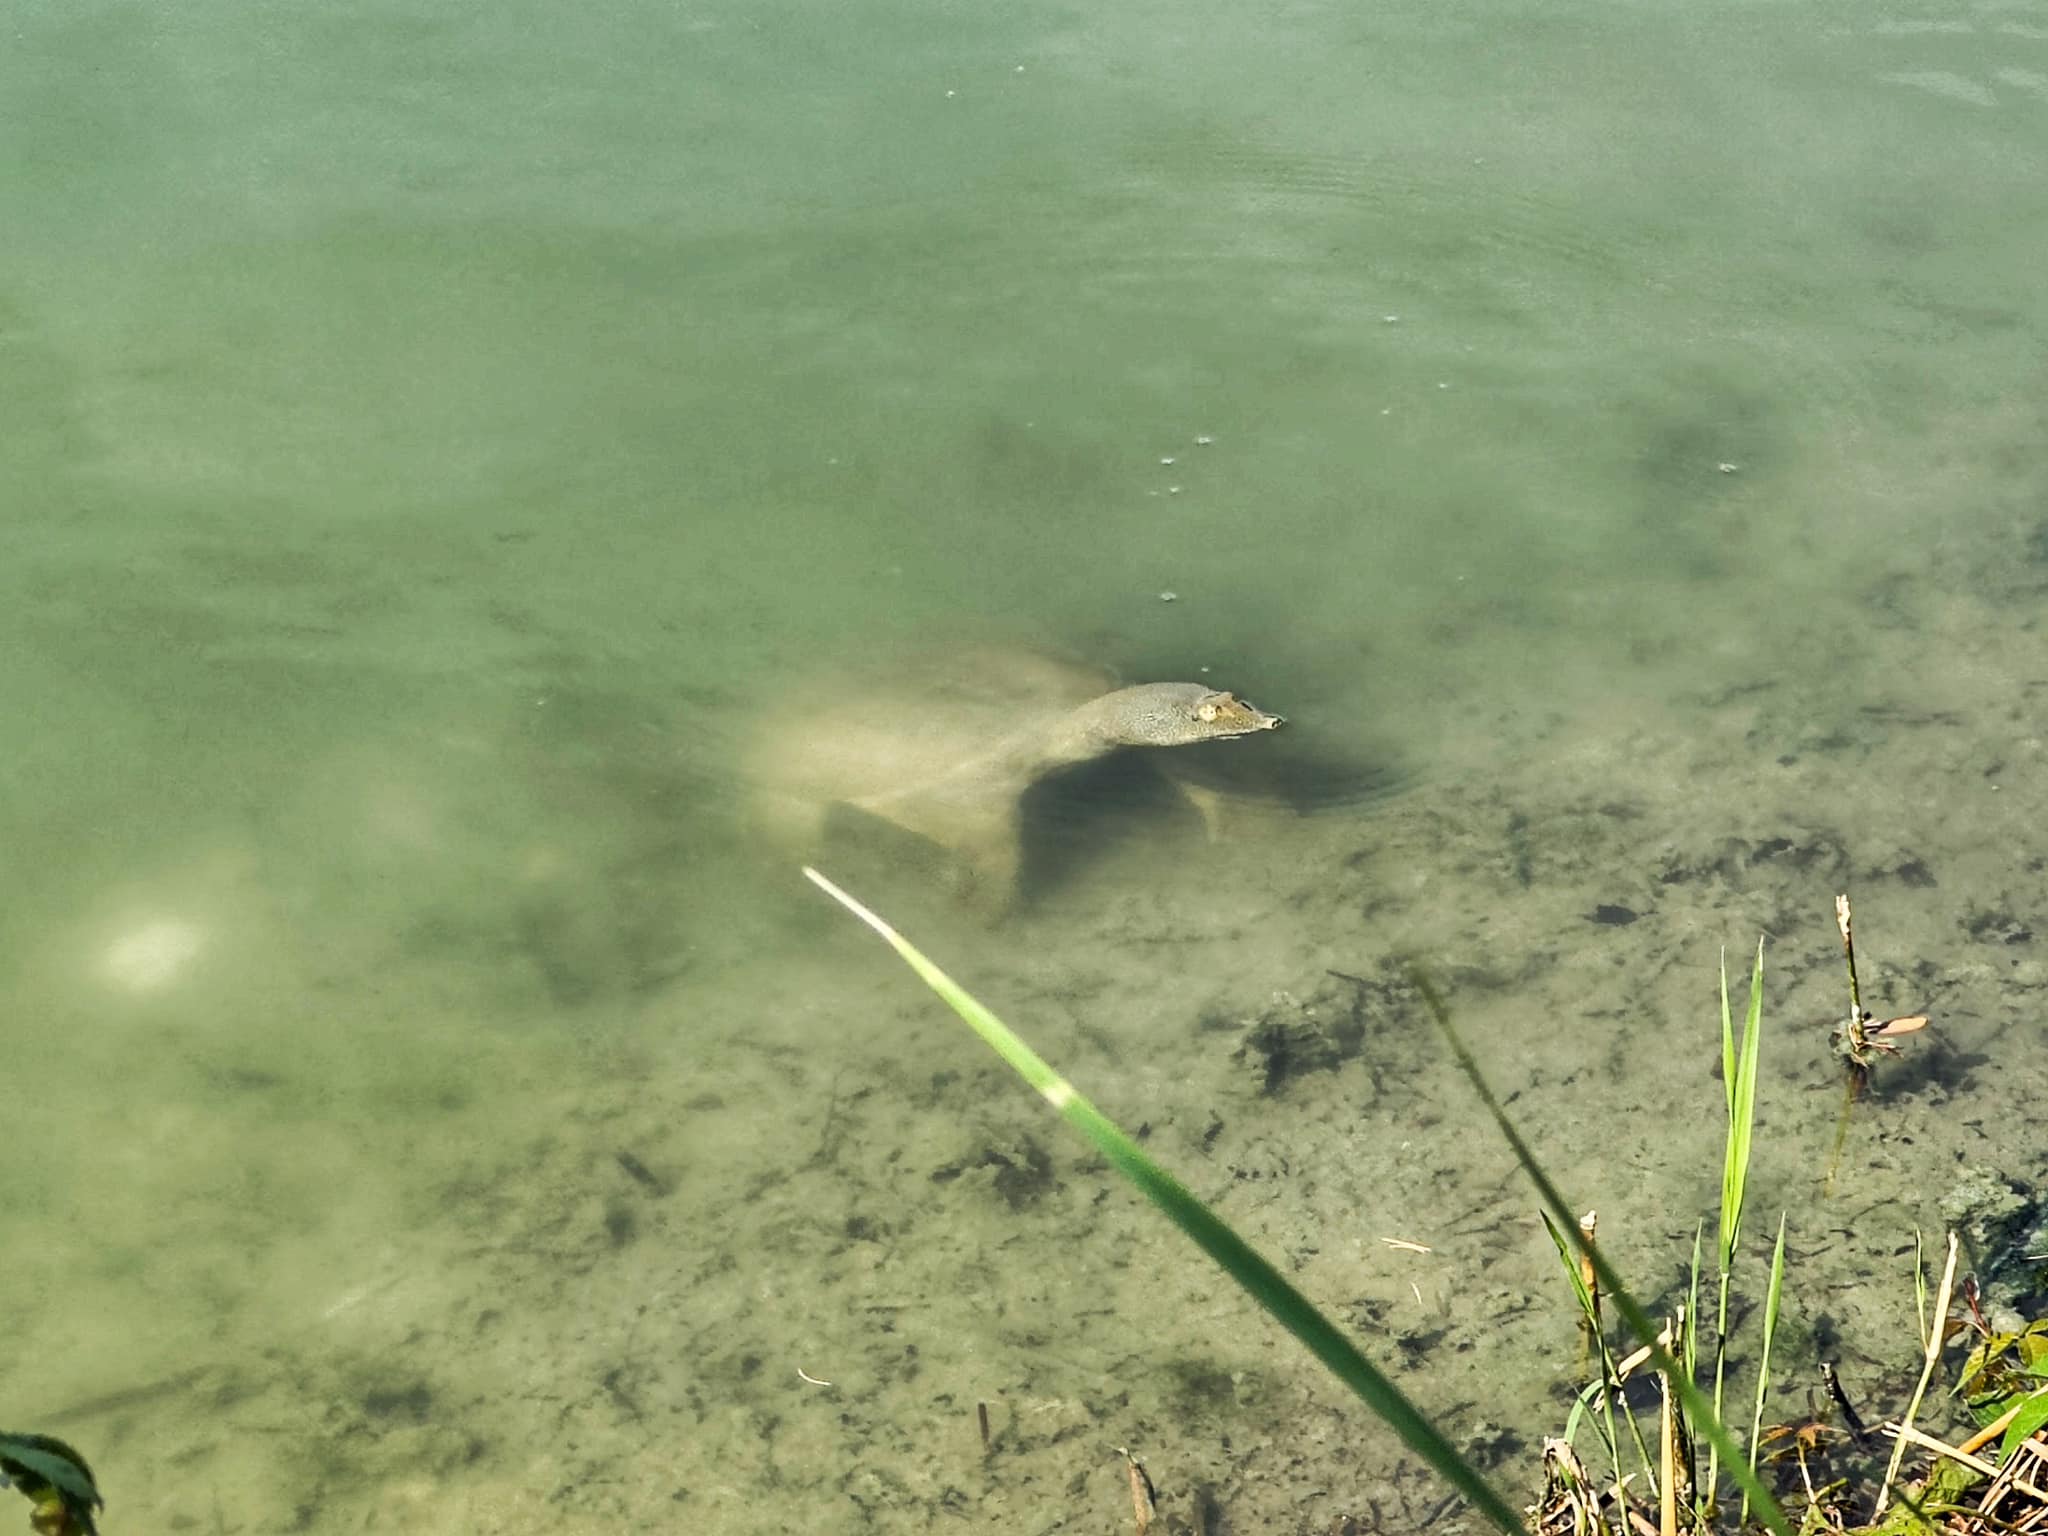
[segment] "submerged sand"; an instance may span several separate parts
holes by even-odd
[[[803,942],[762,959],[673,936],[666,968],[574,901],[512,903],[494,964],[447,935],[374,957],[299,945],[273,960],[280,1017],[332,1005],[290,1048],[209,1053],[213,1107],[122,1130],[123,1173],[12,1262],[49,1266],[9,1413],[90,1448],[124,1528],[341,1531],[1120,1529],[1128,1514],[1121,1446],[1145,1460],[1171,1531],[1457,1530],[1442,1487],[931,999],[870,936],[829,909],[790,873],[780,917]],[[1739,988],[1757,935],[1766,937],[1768,1027],[1744,1307],[1757,1297],[1770,1228],[1788,1212],[1788,1330],[1777,1357],[1790,1414],[1831,1359],[1874,1417],[1896,1409],[1913,1367],[1912,1243],[1967,1165],[2038,1186],[2042,880],[2037,591],[1903,596],[1854,642],[1875,682],[1844,692],[1826,674],[1758,673],[1623,720],[1524,717],[1510,698],[1470,727],[1522,745],[1368,803],[1303,815],[1253,806],[1220,842],[1154,805],[1104,827],[1097,852],[1055,860],[1025,911],[997,931],[969,926],[877,869],[861,885],[1354,1333],[1363,1348],[1520,1498],[1580,1376],[1574,1311],[1530,1191],[1438,1042],[1406,976],[1411,957],[1431,968],[1509,1110],[1641,1291],[1669,1306],[1719,1179],[1717,957],[1725,946]],[[1855,895],[1866,1000],[1936,1021],[1875,1077],[1831,1199],[1819,1187],[1842,1090],[1828,1035],[1846,1000],[1831,902]],[[494,1036],[430,1005],[492,973],[510,1019]],[[106,1319],[157,1294],[188,1299],[104,1349]],[[363,1049],[383,1040],[388,1072],[365,1110]],[[567,877],[529,849],[528,892]],[[216,890],[255,888],[253,872],[214,869]],[[626,855],[588,880],[628,881]]]

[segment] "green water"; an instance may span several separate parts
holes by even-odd
[[[1272,752],[1313,806],[1212,847],[1170,806],[1124,803],[994,932],[931,912],[949,959],[1187,1167],[1246,1135],[1206,1194],[1273,1177],[1272,1240],[1367,1334],[1410,1290],[1372,1247],[1372,1306],[1300,1254],[1495,1200],[1503,1174],[1418,1042],[1370,1050],[1284,1099],[1261,1099],[1232,1053],[1259,1007],[1419,942],[1461,974],[1506,1085],[1555,1110],[1586,1061],[1607,1072],[1612,1114],[1719,1101],[1659,1040],[1706,1021],[1713,950],[1772,930],[1793,1015],[1834,1009],[1833,889],[1855,881],[1901,1003],[1949,1006],[1886,1134],[1983,1161],[2041,1078],[1971,1078],[2039,986],[2040,602],[2048,587],[2041,260],[2048,228],[2048,4],[1203,6],[589,4],[95,5],[26,0],[0,46],[0,854],[0,1025],[8,1059],[0,1423],[66,1434],[100,1463],[116,1529],[738,1530],[1121,1519],[1111,1445],[1137,1441],[1246,1530],[1434,1501],[1122,1199],[1091,1261],[1092,1169],[745,832],[749,722],[818,668],[973,640],[1052,646],[1144,678],[1207,675],[1291,717]],[[1644,1177],[1679,1204],[1640,1216],[1645,1264],[1691,1219],[1694,1157],[1600,1124],[1561,1170],[1615,1202]],[[1541,1400],[1550,1280],[1518,1206],[1474,1240],[1511,1248],[1530,1330],[1481,1386],[1414,1371],[1426,1401]],[[1802,1150],[1831,1130],[1824,1032],[1785,1069],[1780,1132]],[[1130,1317],[1164,1274],[1189,1334],[1151,1341]],[[984,1398],[1014,1427],[985,1466],[961,1415]],[[1904,1232],[1924,1191],[1904,1168],[1872,1196]],[[1306,1479],[1269,1470],[1328,1433],[1350,1448]],[[853,1363],[826,1411],[791,1368]],[[927,1365],[876,1364],[877,1329]],[[1199,1427],[1222,1397],[1237,1449]]]

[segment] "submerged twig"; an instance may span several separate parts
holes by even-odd
[[[1831,1362],[1823,1361],[1820,1366],[1822,1380],[1842,1416],[1846,1428],[1852,1437],[1860,1445],[1868,1442],[1868,1430],[1854,1408],[1841,1383],[1835,1368]]]
[[[1125,1459],[1134,1511],[1136,1536],[1146,1536],[1156,1515],[1156,1490],[1142,1463],[1129,1449],[1119,1447],[1119,1452]]]

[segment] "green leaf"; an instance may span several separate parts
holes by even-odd
[[[1752,1145],[1763,992],[1763,940],[1759,939],[1752,973],[1750,996],[1739,1053],[1732,1043],[1725,968],[1722,977],[1723,1055],[1729,1122],[1725,1151],[1720,1221],[1720,1269],[1724,1276],[1730,1271],[1739,1238]]]
[[[1576,1396],[1566,1421],[1561,1438],[1570,1443],[1574,1441],[1577,1430],[1588,1408],[1592,1402],[1607,1390],[1608,1384],[1604,1379],[1595,1379],[1587,1384]]]
[[[1695,1237],[1689,1267],[1686,1312],[1687,1319],[1698,1319],[1704,1225],[1702,1221],[1695,1224]],[[1697,1380],[1697,1341],[1701,1330],[1696,1326],[1688,1326],[1684,1336],[1684,1365],[1687,1376]]]
[[[1574,1246],[1592,1264],[1604,1292],[1622,1314],[1639,1343],[1650,1349],[1658,1370],[1664,1372],[1700,1430],[1705,1433],[1762,1520],[1778,1536],[1793,1536],[1793,1530],[1778,1502],[1743,1461],[1738,1443],[1714,1411],[1711,1401],[1658,1339],[1661,1331],[1596,1245],[1584,1242],[1580,1233]],[[1560,1227],[1576,1231],[1570,1206],[1544,1170],[1491,1089],[1472,1054],[1462,1041],[1433,982],[1418,969],[1411,975],[1457,1063]],[[1753,1004],[1760,1011],[1760,993]]]
[[[1734,1093],[1737,1074],[1736,1047],[1729,996],[1724,945],[1720,953],[1720,1003],[1722,1058],[1722,1077],[1726,1113],[1731,1122],[1735,1115]]]
[[[1762,1324],[1762,1336],[1750,1431],[1749,1465],[1753,1474],[1760,1453],[1762,1421],[1769,1390],[1771,1354],[1780,1314],[1785,1257],[1786,1217],[1782,1211],[1773,1251]],[[1745,1493],[1739,1524],[1746,1521],[1748,1499]]]
[[[104,1504],[91,1472],[83,1457],[65,1442],[54,1437],[28,1433],[0,1432],[0,1472],[30,1492],[49,1486],[59,1491],[68,1510],[79,1519],[85,1532],[92,1532],[91,1510]]]
[[[2008,1427],[2003,1437],[2001,1461],[2011,1455],[2017,1447],[2048,1423],[2048,1388],[2044,1388],[2031,1396]]]
[[[1598,1330],[1599,1320],[1593,1297],[1586,1283],[1576,1256],[1575,1247],[1561,1232],[1548,1212],[1538,1212],[1557,1249],[1583,1316],[1589,1327]]]

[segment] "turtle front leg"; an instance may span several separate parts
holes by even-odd
[[[1170,775],[1166,776],[1183,802],[1192,809],[1201,822],[1207,842],[1213,844],[1220,841],[1227,829],[1227,796],[1212,788]]]

